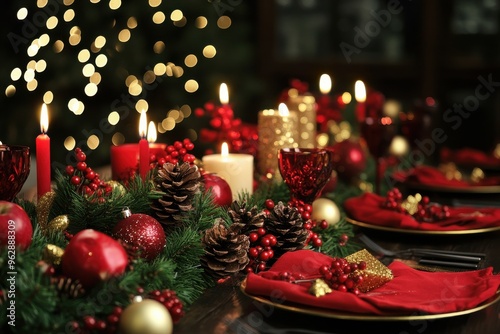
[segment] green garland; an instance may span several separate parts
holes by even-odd
[[[61,232],[53,232],[43,235],[38,227],[35,204],[28,201],[18,201],[29,215],[34,226],[33,244],[25,251],[16,253],[16,327],[7,326],[6,307],[1,308],[0,327],[4,333],[8,328],[20,333],[64,333],[74,321],[82,323],[83,317],[89,315],[99,319],[105,319],[113,310],[117,306],[124,308],[131,303],[131,297],[138,294],[139,289],[146,291],[169,289],[174,290],[187,309],[201,295],[206,288],[214,285],[214,280],[203,272],[199,260],[204,253],[200,237],[202,232],[212,226],[216,218],[221,218],[230,224],[230,219],[226,208],[216,206],[211,196],[203,191],[195,196],[192,210],[185,214],[184,226],[168,234],[166,248],[154,261],[148,262],[141,259],[134,260],[133,269],[128,271],[120,277],[109,280],[86,292],[83,297],[71,298],[59,292],[51,282],[51,278],[38,265],[47,244],[53,244],[64,249],[68,242]],[[107,233],[122,219],[121,212],[125,205],[136,213],[151,213],[150,202],[161,195],[154,188],[151,178],[145,182],[138,178],[133,179],[124,188],[116,187],[106,201],[100,203],[92,197],[86,197],[79,194],[63,173],[58,172],[56,176],[56,194],[49,216],[49,221],[58,215],[67,215],[70,223],[67,231],[73,234],[81,230],[90,228]],[[321,251],[332,256],[345,256],[357,250],[357,245],[350,242],[343,244],[339,241],[342,235],[352,236],[352,228],[342,219],[337,225],[319,232],[324,242]],[[287,202],[289,198],[288,188],[282,183],[263,184],[253,195],[242,194],[239,199],[262,210],[266,199]],[[7,255],[6,250],[0,250],[0,288],[4,295],[7,290],[6,283],[9,276],[6,263]],[[0,299],[0,304],[6,301],[5,296]]]

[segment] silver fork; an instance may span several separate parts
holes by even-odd
[[[434,259],[443,260],[458,261],[455,263],[472,264],[469,268],[476,268],[478,263],[487,256],[483,253],[475,253],[439,250],[429,249],[411,248],[399,251],[392,251],[384,248],[363,234],[358,235],[358,239],[362,242],[372,251],[384,257],[399,257],[412,256],[434,258]]]

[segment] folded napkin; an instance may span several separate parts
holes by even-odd
[[[442,162],[452,162],[461,165],[475,167],[489,167],[491,168],[496,167],[500,167],[500,159],[492,154],[488,154],[482,151],[470,148],[465,148],[458,150],[452,150],[447,148],[443,148],[440,154]]]
[[[500,275],[493,275],[491,267],[482,270],[463,272],[423,272],[411,268],[401,262],[396,261],[388,265],[394,275],[394,279],[382,286],[367,293],[362,293],[358,296],[351,293],[335,291],[319,298],[307,293],[311,283],[294,284],[274,279],[281,272],[288,271],[294,275],[303,274],[306,278],[320,276],[319,269],[320,265],[330,265],[332,259],[324,254],[308,250],[285,253],[268,271],[257,274],[250,273],[247,277],[245,292],[251,295],[262,296],[276,303],[294,303],[345,312],[360,314],[387,315],[408,315],[417,313],[436,314],[446,313],[470,309],[479,305],[495,295],[500,286]]]
[[[448,179],[444,173],[436,167],[428,166],[418,166],[408,171],[403,171],[397,172],[393,175],[395,180],[402,182],[412,182],[425,185],[447,187],[452,187],[461,188],[473,186],[473,187],[482,186],[491,186],[500,185],[500,177],[487,177],[478,182],[472,182],[464,180]]]
[[[489,227],[500,226],[500,209],[496,208],[455,207],[449,207],[450,217],[436,222],[419,222],[409,215],[401,213],[382,207],[385,198],[372,193],[365,193],[357,197],[353,197],[346,200],[343,205],[348,217],[366,223],[383,226],[400,228],[437,231],[456,230],[464,230],[485,228]]]

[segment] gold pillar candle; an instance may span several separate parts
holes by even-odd
[[[284,104],[280,106],[280,110],[268,109],[260,111],[258,115],[258,170],[259,174],[268,176],[271,172],[270,176],[279,177],[278,162],[278,153],[281,148],[290,147],[298,147],[298,120],[295,112],[289,112]]]
[[[297,112],[298,122],[298,145],[302,148],[312,148],[316,147],[316,134],[317,120],[316,122],[317,105],[314,96],[308,93],[304,94],[300,94],[296,89],[293,88],[288,90],[288,97],[285,103],[290,111],[294,111]]]

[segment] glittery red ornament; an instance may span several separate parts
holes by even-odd
[[[122,212],[124,219],[119,222],[113,229],[113,238],[121,240],[127,244],[137,249],[140,257],[148,260],[152,260],[160,254],[166,245],[166,237],[162,225],[154,218],[145,214],[132,214],[128,208],[124,208]]]
[[[333,152],[333,162],[334,170],[338,173],[338,178],[344,181],[349,182],[359,177],[362,172],[366,169],[367,163],[367,149],[361,144],[359,140],[349,139],[335,144],[334,146],[330,148]]]

